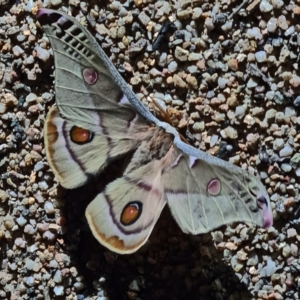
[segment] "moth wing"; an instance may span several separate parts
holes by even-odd
[[[45,144],[47,158],[56,176],[64,187],[71,188],[84,184],[91,176],[100,171],[111,161],[136,148],[140,142],[152,134],[149,123],[135,111],[118,85],[113,79],[110,68],[117,72],[101,48],[87,30],[72,18],[64,14],[43,8],[38,11],[37,18],[48,36],[54,52],[55,68],[55,87],[58,110],[54,109],[48,113],[45,124]],[[76,137],[82,142],[76,143],[72,137],[74,133],[73,127],[80,127],[82,135],[86,134],[91,136],[90,140],[78,135],[79,129]],[[125,90],[131,94],[127,84]]]
[[[272,216],[270,202],[267,192],[261,182],[255,177],[234,166],[230,169],[221,166],[208,163],[196,157],[189,156],[174,146],[173,154],[173,163],[169,169],[165,171],[162,178],[165,192],[168,204],[175,219],[184,232],[195,234],[206,233],[223,225],[235,222],[245,222],[265,227],[272,226]]]
[[[82,185],[86,182],[93,176],[98,173],[106,167],[108,163],[122,156],[136,148],[140,142],[144,138],[142,128],[137,125],[133,126],[134,129],[141,130],[141,132],[125,132],[113,138],[109,135],[97,132],[95,133],[76,127],[73,122],[65,119],[60,116],[57,107],[53,107],[48,113],[44,128],[45,144],[46,156],[51,168],[63,187],[71,189]],[[151,129],[149,132],[144,134],[151,134]]]
[[[116,83],[113,74],[117,72],[102,49],[88,31],[71,17],[56,11],[43,8],[38,10],[36,17],[49,38],[54,53],[55,69],[55,82],[56,102],[62,117],[71,121],[78,126],[96,132],[104,132],[109,126],[110,130],[110,135],[117,135],[127,127],[130,122],[136,118],[136,113],[130,104],[126,96],[121,90],[120,85],[132,96],[132,92],[121,77],[117,76],[120,82]]]
[[[123,177],[116,180],[108,185],[103,193],[99,194],[88,206],[86,210],[86,217],[93,234],[100,243],[112,251],[122,254],[126,254],[133,253],[145,244],[166,203],[164,196],[163,187],[161,184],[161,169],[158,161],[154,161],[141,167],[129,174],[127,174]]]

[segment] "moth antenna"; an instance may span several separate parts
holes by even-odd
[[[173,126],[173,123],[168,112],[166,112],[158,102],[153,98],[152,101],[154,105],[158,108],[159,113],[163,120],[164,121]]]

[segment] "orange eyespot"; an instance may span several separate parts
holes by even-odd
[[[131,202],[125,206],[121,214],[120,220],[123,225],[126,226],[130,225],[136,222],[139,218],[142,212],[142,203],[137,201],[133,202]]]
[[[92,133],[88,130],[75,126],[73,126],[70,131],[70,135],[72,142],[76,143],[77,144],[83,144],[87,143],[91,141],[93,137],[93,133]]]

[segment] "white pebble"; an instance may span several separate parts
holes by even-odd
[[[188,61],[197,61],[201,59],[202,58],[202,54],[201,53],[197,53],[194,52],[190,53],[188,57]]]
[[[221,134],[223,138],[236,139],[237,139],[238,135],[236,130],[233,127],[229,126],[223,130],[221,130],[220,134]]]
[[[271,1],[273,8],[279,9],[282,8],[284,4],[283,0],[273,0]]]
[[[297,177],[300,177],[300,168],[297,168],[295,172]]]
[[[260,3],[260,6],[259,7],[261,12],[266,13],[266,12],[270,12],[273,8],[271,4],[266,0],[262,0]]]
[[[295,32],[295,27],[294,26],[290,26],[285,32],[285,36],[289,36]]]
[[[46,231],[43,235],[43,237],[44,239],[49,241],[51,242],[55,241],[56,237],[56,236],[53,232],[49,231]]]
[[[221,77],[219,77],[218,80],[218,86],[222,89],[224,89],[225,88],[228,81],[228,79]]]
[[[258,27],[254,27],[247,30],[247,37],[251,39],[261,40],[263,36],[262,35],[260,29]]]
[[[296,112],[294,108],[293,107],[289,107],[289,106],[285,108],[285,117],[291,117],[296,115]]]
[[[49,60],[50,56],[50,52],[47,50],[42,48],[38,45],[35,47],[36,55],[42,62],[47,62]]]
[[[252,88],[256,87],[258,85],[257,80],[257,79],[252,77],[248,80],[247,85],[247,87],[251,89]]]
[[[13,53],[15,57],[20,57],[24,52],[24,50],[19,46],[14,46],[12,49]]]
[[[26,99],[25,99],[27,103],[31,103],[36,101],[37,97],[37,95],[33,93],[29,93],[26,97]]]
[[[168,66],[168,70],[172,73],[176,72],[178,67],[178,65],[176,61],[171,61],[173,62],[170,62]]]
[[[267,261],[267,265],[263,268],[262,268],[261,272],[263,275],[264,276],[268,276],[268,277],[272,275],[276,272],[277,269],[276,264],[272,259],[268,259]]]
[[[273,143],[273,150],[278,151],[280,151],[284,146],[284,140],[280,138],[276,138]]]
[[[210,146],[211,148],[215,146],[218,140],[219,136],[215,134],[214,133],[211,137],[210,142]]]
[[[21,214],[20,217],[19,216],[16,220],[19,226],[23,227],[27,222],[27,221]]]
[[[50,202],[46,202],[44,206],[44,209],[47,214],[51,214],[55,212],[55,210],[53,204]]]
[[[55,273],[53,278],[56,283],[61,283],[62,281],[62,277],[60,269],[59,271],[58,269]]]
[[[272,17],[272,19],[271,17],[267,23],[267,28],[268,32],[272,32],[272,33],[276,31],[277,25],[277,18]]]
[[[289,29],[288,28],[289,23],[287,21],[285,16],[284,15],[280,15],[278,18],[277,24],[281,29],[285,30]]]
[[[287,157],[292,155],[293,153],[293,149],[290,145],[286,145],[279,153],[280,157]]]
[[[17,239],[16,237],[14,244],[15,242],[15,245],[21,248],[25,248],[27,242],[20,237],[18,237]]]
[[[282,252],[283,257],[285,257],[285,258],[289,256],[290,256],[290,254],[291,250],[289,245],[288,244],[284,246]]]
[[[257,62],[262,63],[266,61],[267,60],[267,56],[265,51],[259,51],[255,53],[255,57]]]
[[[291,165],[287,163],[283,163],[281,166],[281,169],[285,172],[287,173],[291,171],[292,170],[292,166]]]
[[[29,286],[34,286],[35,282],[34,277],[32,276],[28,276],[30,277],[25,277],[24,279],[24,283]]]
[[[182,106],[184,103],[184,101],[177,99],[178,100],[174,100],[172,101],[172,105],[177,106]]]
[[[266,98],[269,100],[273,100],[275,95],[275,92],[273,91],[268,91],[266,94]]]
[[[58,296],[62,296],[64,293],[64,287],[62,286],[55,286],[53,290],[55,295]]]
[[[226,32],[232,29],[233,24],[233,20],[228,20],[225,24],[221,26],[222,30]]]
[[[205,24],[206,28],[210,31],[214,29],[215,26],[214,25],[213,19],[209,17],[208,16],[205,20]]]
[[[47,181],[42,181],[38,183],[39,188],[42,190],[48,190],[49,187],[47,183],[45,182]]]
[[[28,258],[26,258],[25,261],[25,268],[28,270],[33,270],[33,268],[35,264],[36,263],[32,260]]]
[[[245,116],[246,108],[244,105],[239,105],[241,106],[237,106],[235,112],[235,117],[239,119],[241,119]]]

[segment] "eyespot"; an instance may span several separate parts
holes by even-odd
[[[219,179],[215,178],[211,180],[207,185],[207,192],[211,195],[215,196],[219,194],[221,190],[221,183]]]
[[[75,126],[73,126],[70,131],[70,135],[71,141],[77,144],[84,144],[90,142],[93,138],[94,134],[88,130]]]
[[[134,224],[139,218],[142,212],[143,203],[142,205],[142,203],[138,201],[134,201],[127,204],[124,208],[121,214],[120,221],[124,226],[128,226]]]
[[[83,77],[86,83],[90,85],[92,85],[96,83],[98,79],[98,74],[96,70],[92,68],[87,68],[83,70]]]

